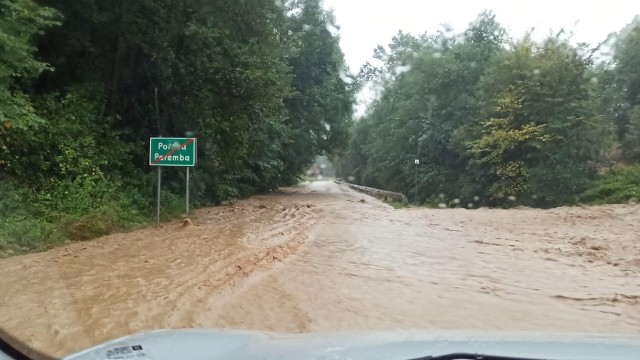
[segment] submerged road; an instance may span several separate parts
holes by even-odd
[[[4,329],[47,353],[60,356],[117,337],[159,328],[231,328],[286,332],[325,332],[359,330],[438,329],[620,333],[640,334],[640,207],[629,205],[580,208],[480,210],[407,208],[397,210],[377,200],[331,182],[315,182],[219,207],[199,209],[190,223],[172,222],[153,228],[67,245],[50,251],[0,260],[0,324]]]

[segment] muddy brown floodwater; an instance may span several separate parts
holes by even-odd
[[[526,209],[394,209],[384,203],[331,182],[316,182],[302,186],[283,189],[282,193],[259,196],[227,206],[197,210],[190,223],[172,222],[155,228],[104,237],[97,240],[71,244],[50,251],[0,260],[0,324],[4,329],[51,355],[63,355],[117,337],[157,328],[231,328],[286,332],[319,332],[361,330],[434,329],[555,331],[640,334],[640,207],[629,205],[590,207],[570,207],[548,210]]]

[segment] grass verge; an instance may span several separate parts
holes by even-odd
[[[53,183],[46,188],[35,191],[21,189],[5,181],[0,183],[0,258],[36,251],[43,251],[68,241],[78,241],[87,240],[117,232],[128,231],[147,226],[155,221],[155,202],[153,197],[144,195],[134,188],[112,179],[96,178],[85,178],[72,181],[64,181]],[[163,221],[182,215],[185,210],[185,202],[182,197],[163,191],[161,197]]]

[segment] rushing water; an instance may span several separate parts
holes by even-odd
[[[332,182],[317,182],[304,186],[285,189],[282,193],[259,196],[226,206],[198,210],[190,223],[173,222],[162,226],[65,246],[48,252],[0,260],[0,323],[5,329],[47,353],[60,355],[131,333],[160,328],[222,327],[287,332],[324,332],[358,330],[437,329],[556,331],[640,334],[640,206],[613,206],[581,208],[489,210],[439,209],[394,209],[383,203]]]

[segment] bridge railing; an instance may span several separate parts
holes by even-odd
[[[357,191],[386,201],[391,200],[395,200],[407,202],[407,199],[405,195],[401,193],[388,191],[359,185],[352,184],[340,181],[334,181],[337,183],[346,185],[350,188]]]

